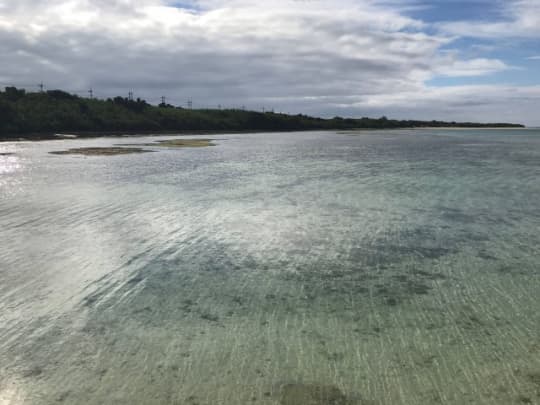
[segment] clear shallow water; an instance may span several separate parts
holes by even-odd
[[[15,153],[0,158],[0,404],[290,404],[305,391],[335,394],[312,404],[540,404],[540,131],[419,131],[219,135],[216,148],[163,150],[158,153],[109,157],[52,156],[47,152],[82,146],[106,146],[130,140],[107,139],[0,144],[0,153]],[[141,137],[141,143],[157,139]]]

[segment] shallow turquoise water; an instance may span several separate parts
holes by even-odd
[[[312,404],[540,404],[540,130],[419,131],[219,135],[213,148],[160,150],[156,153],[108,157],[54,156],[47,152],[77,147],[133,143],[133,139],[102,139],[0,144],[0,165],[0,404],[293,404],[290,393],[340,391],[332,398],[319,398]],[[142,144],[156,138],[141,138]]]

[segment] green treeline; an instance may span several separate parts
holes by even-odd
[[[61,132],[96,133],[110,132],[165,131],[275,131],[333,129],[340,130],[370,128],[378,129],[389,128],[436,127],[450,126],[459,127],[522,127],[521,125],[505,124],[483,124],[434,121],[392,120],[385,117],[374,119],[369,118],[353,119],[336,117],[331,119],[322,119],[299,114],[291,115],[268,112],[264,113],[231,109],[220,110],[216,109],[186,109],[166,104],[152,106],[142,99],[130,100],[120,97],[104,100],[82,98],[59,90],[54,90],[41,93],[28,93],[21,89],[7,87],[4,91],[0,91],[0,135],[4,138],[15,138],[24,135],[43,135]]]

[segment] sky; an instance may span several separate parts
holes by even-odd
[[[320,116],[373,117],[387,116],[392,118],[460,121],[517,122],[540,127],[540,0],[228,0],[0,0],[0,87],[12,85],[34,91],[42,81],[46,89],[63,89],[84,96],[91,87],[96,97],[127,96],[129,91],[157,105],[163,95],[169,103],[184,106],[192,98],[194,107],[263,109]]]

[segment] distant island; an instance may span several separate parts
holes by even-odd
[[[122,97],[109,98],[105,100],[85,98],[70,94],[61,90],[53,90],[36,93],[13,87],[6,87],[4,91],[0,91],[0,140],[27,139],[53,139],[57,133],[69,133],[84,137],[134,133],[199,132],[267,131],[336,130],[413,128],[432,127],[479,128],[493,127],[502,128],[523,128],[521,124],[455,122],[404,120],[395,120],[382,117],[377,119],[369,118],[356,119],[336,117],[329,119],[313,117],[301,114],[293,115],[271,112],[248,111],[241,109],[188,109],[167,104],[152,105],[141,99],[130,99]]]

